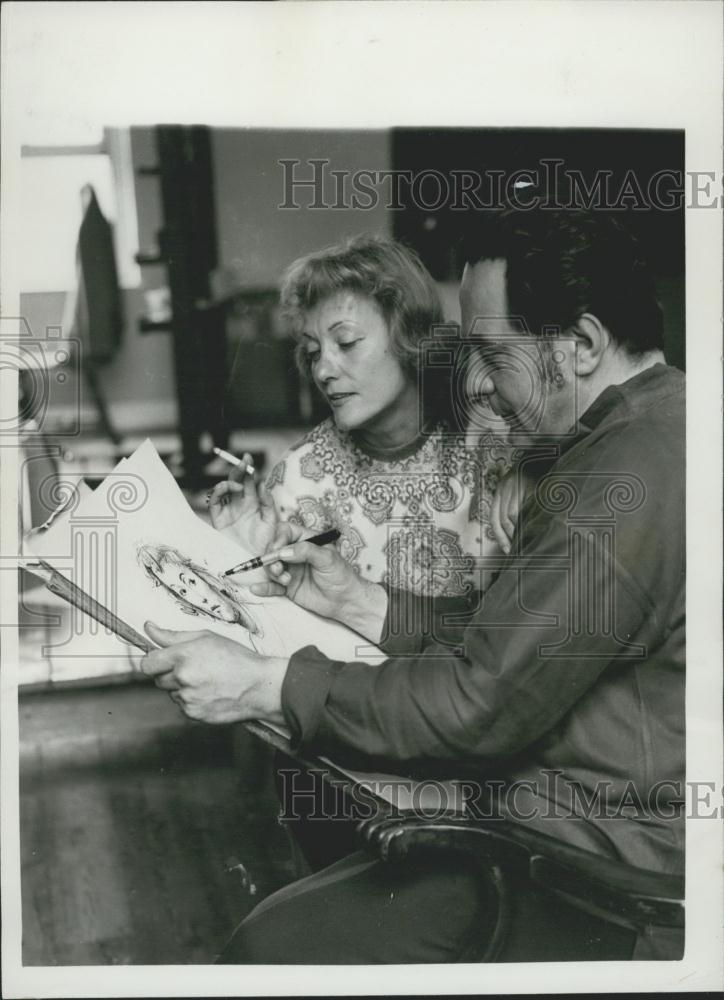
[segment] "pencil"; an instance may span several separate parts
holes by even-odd
[[[26,561],[23,567],[43,580],[47,589],[83,612],[127,642],[147,653],[156,647],[147,639],[80,588],[42,559],[35,561]]]
[[[228,576],[265,566],[280,560],[280,553],[283,549],[268,554],[252,558],[222,573],[222,576]],[[312,537],[300,540],[320,546],[336,541],[340,538],[340,531],[335,528]]]
[[[244,467],[244,464],[236,456],[225,450],[214,446],[212,450],[215,454],[223,459],[230,464],[239,467]],[[253,464],[246,464],[245,469],[248,475],[254,475],[255,470]]]

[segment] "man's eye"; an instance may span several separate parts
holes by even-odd
[[[186,588],[182,587],[180,589],[179,587],[179,592],[180,596],[186,596],[187,591]]]
[[[191,585],[195,585],[196,583],[196,579],[194,578],[189,578],[188,580],[188,584]]]
[[[354,341],[345,342],[337,344],[342,351],[347,351],[359,342],[358,340],[352,340]]]

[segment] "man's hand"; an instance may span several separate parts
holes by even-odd
[[[281,523],[267,549],[268,553],[281,550],[281,560],[265,567],[270,581],[251,585],[251,592],[261,596],[285,595],[300,606],[346,625],[372,642],[378,642],[382,633],[387,607],[387,595],[382,587],[359,576],[332,545],[318,546],[302,540],[308,531],[295,524]]]
[[[288,663],[285,659],[264,657],[246,647],[208,631],[178,631],[163,629],[149,622],[144,626],[148,636],[161,648],[151,651],[140,662],[144,673],[155,678],[156,685],[167,692],[189,718],[212,724],[222,724],[255,719],[280,724],[284,722],[281,706],[281,689]]]
[[[513,536],[516,529],[519,511],[524,499],[528,481],[518,468],[514,467],[499,482],[493,498],[491,510],[491,526],[496,539],[504,553],[509,554]]]

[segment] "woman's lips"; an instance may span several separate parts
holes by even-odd
[[[340,406],[357,393],[334,393],[327,396],[328,401],[332,407]]]

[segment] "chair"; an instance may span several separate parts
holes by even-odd
[[[408,856],[453,851],[464,855],[479,866],[489,897],[498,910],[494,934],[481,941],[475,954],[466,955],[464,960],[486,962],[580,959],[681,959],[684,951],[684,878],[639,868],[589,852],[508,820],[472,819],[453,814],[427,819],[421,816],[382,810],[377,816],[359,823],[357,832],[363,844],[389,865],[399,863]]]
[[[463,856],[479,870],[485,911],[496,915],[493,933],[486,932],[459,960],[469,962],[514,962],[535,961],[681,959],[684,947],[684,877],[639,868],[590,852],[508,819],[481,819],[444,811],[429,819],[417,812],[403,812],[379,798],[375,815],[356,824],[356,834],[361,846],[388,864],[400,864],[408,857],[425,855],[434,860],[435,855],[453,852]],[[331,783],[349,783],[349,778],[330,761],[296,754],[287,739],[262,723],[245,723],[245,729]]]

